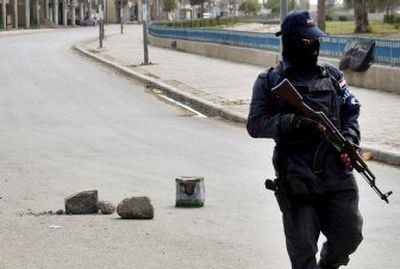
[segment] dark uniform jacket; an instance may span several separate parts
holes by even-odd
[[[254,84],[251,104],[247,124],[248,133],[255,138],[273,138],[276,142],[273,161],[277,176],[287,180],[291,192],[301,194],[315,193],[319,194],[329,191],[333,191],[351,188],[357,188],[352,172],[348,171],[340,161],[338,152],[333,149],[326,151],[321,171],[316,172],[313,168],[313,164],[316,150],[323,139],[321,135],[310,130],[297,130],[291,127],[289,114],[298,113],[295,109],[279,98],[271,95],[271,89],[286,78],[292,83],[302,96],[305,103],[317,111],[323,111],[342,133],[344,137],[356,144],[360,143],[360,134],[358,120],[360,105],[350,91],[342,73],[335,66],[328,64],[317,65],[315,69],[307,71],[294,69],[287,62],[283,61],[273,68],[260,74]]]

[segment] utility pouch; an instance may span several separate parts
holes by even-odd
[[[284,180],[279,178],[278,178],[274,180],[266,179],[265,184],[266,189],[269,190],[273,191],[279,206],[280,210],[283,214],[290,212],[291,208],[291,204],[284,185]]]

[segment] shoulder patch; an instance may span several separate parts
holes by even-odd
[[[343,78],[338,81],[338,82],[340,89],[342,93],[343,99],[345,100],[350,96],[352,95],[350,91],[347,83],[345,79]]]
[[[344,78],[342,79],[338,82],[340,87],[342,88],[346,86],[347,83],[345,79]]]

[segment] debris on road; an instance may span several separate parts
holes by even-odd
[[[61,215],[64,214],[64,210],[62,209],[58,210],[56,212],[57,215]]]
[[[365,151],[362,155],[363,159],[366,161],[368,161],[372,159],[372,155],[370,151]]]
[[[49,226],[48,227],[48,228],[53,229],[59,229],[62,227],[58,225],[51,225]]]
[[[65,199],[65,213],[68,214],[86,214],[97,213],[98,211],[97,205],[98,201],[98,191],[96,190],[87,190],[73,195]]]
[[[110,202],[106,201],[100,201],[97,203],[97,207],[99,211],[103,214],[113,214],[115,210],[115,206]]]
[[[176,178],[176,207],[203,207],[205,202],[205,194],[204,177],[193,177],[183,176]]]
[[[152,219],[154,215],[154,209],[149,198],[144,196],[145,197],[133,197],[124,199],[117,207],[117,213],[121,218],[128,219]]]

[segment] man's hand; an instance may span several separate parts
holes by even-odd
[[[346,139],[346,143],[345,147],[341,153],[340,156],[340,158],[343,163],[349,170],[353,170],[354,168],[352,164],[351,154],[353,154],[354,153],[349,154],[349,152],[354,152],[354,150],[356,154],[360,154],[360,147],[352,142],[351,139]]]
[[[340,158],[343,163],[349,170],[353,170],[353,167],[351,163],[351,159],[347,153],[343,152],[340,154]]]
[[[317,135],[320,134],[326,130],[326,128],[321,124],[320,123],[306,117],[300,115],[294,114],[292,114],[290,119],[291,119],[290,123],[292,128],[300,130],[305,134]]]

